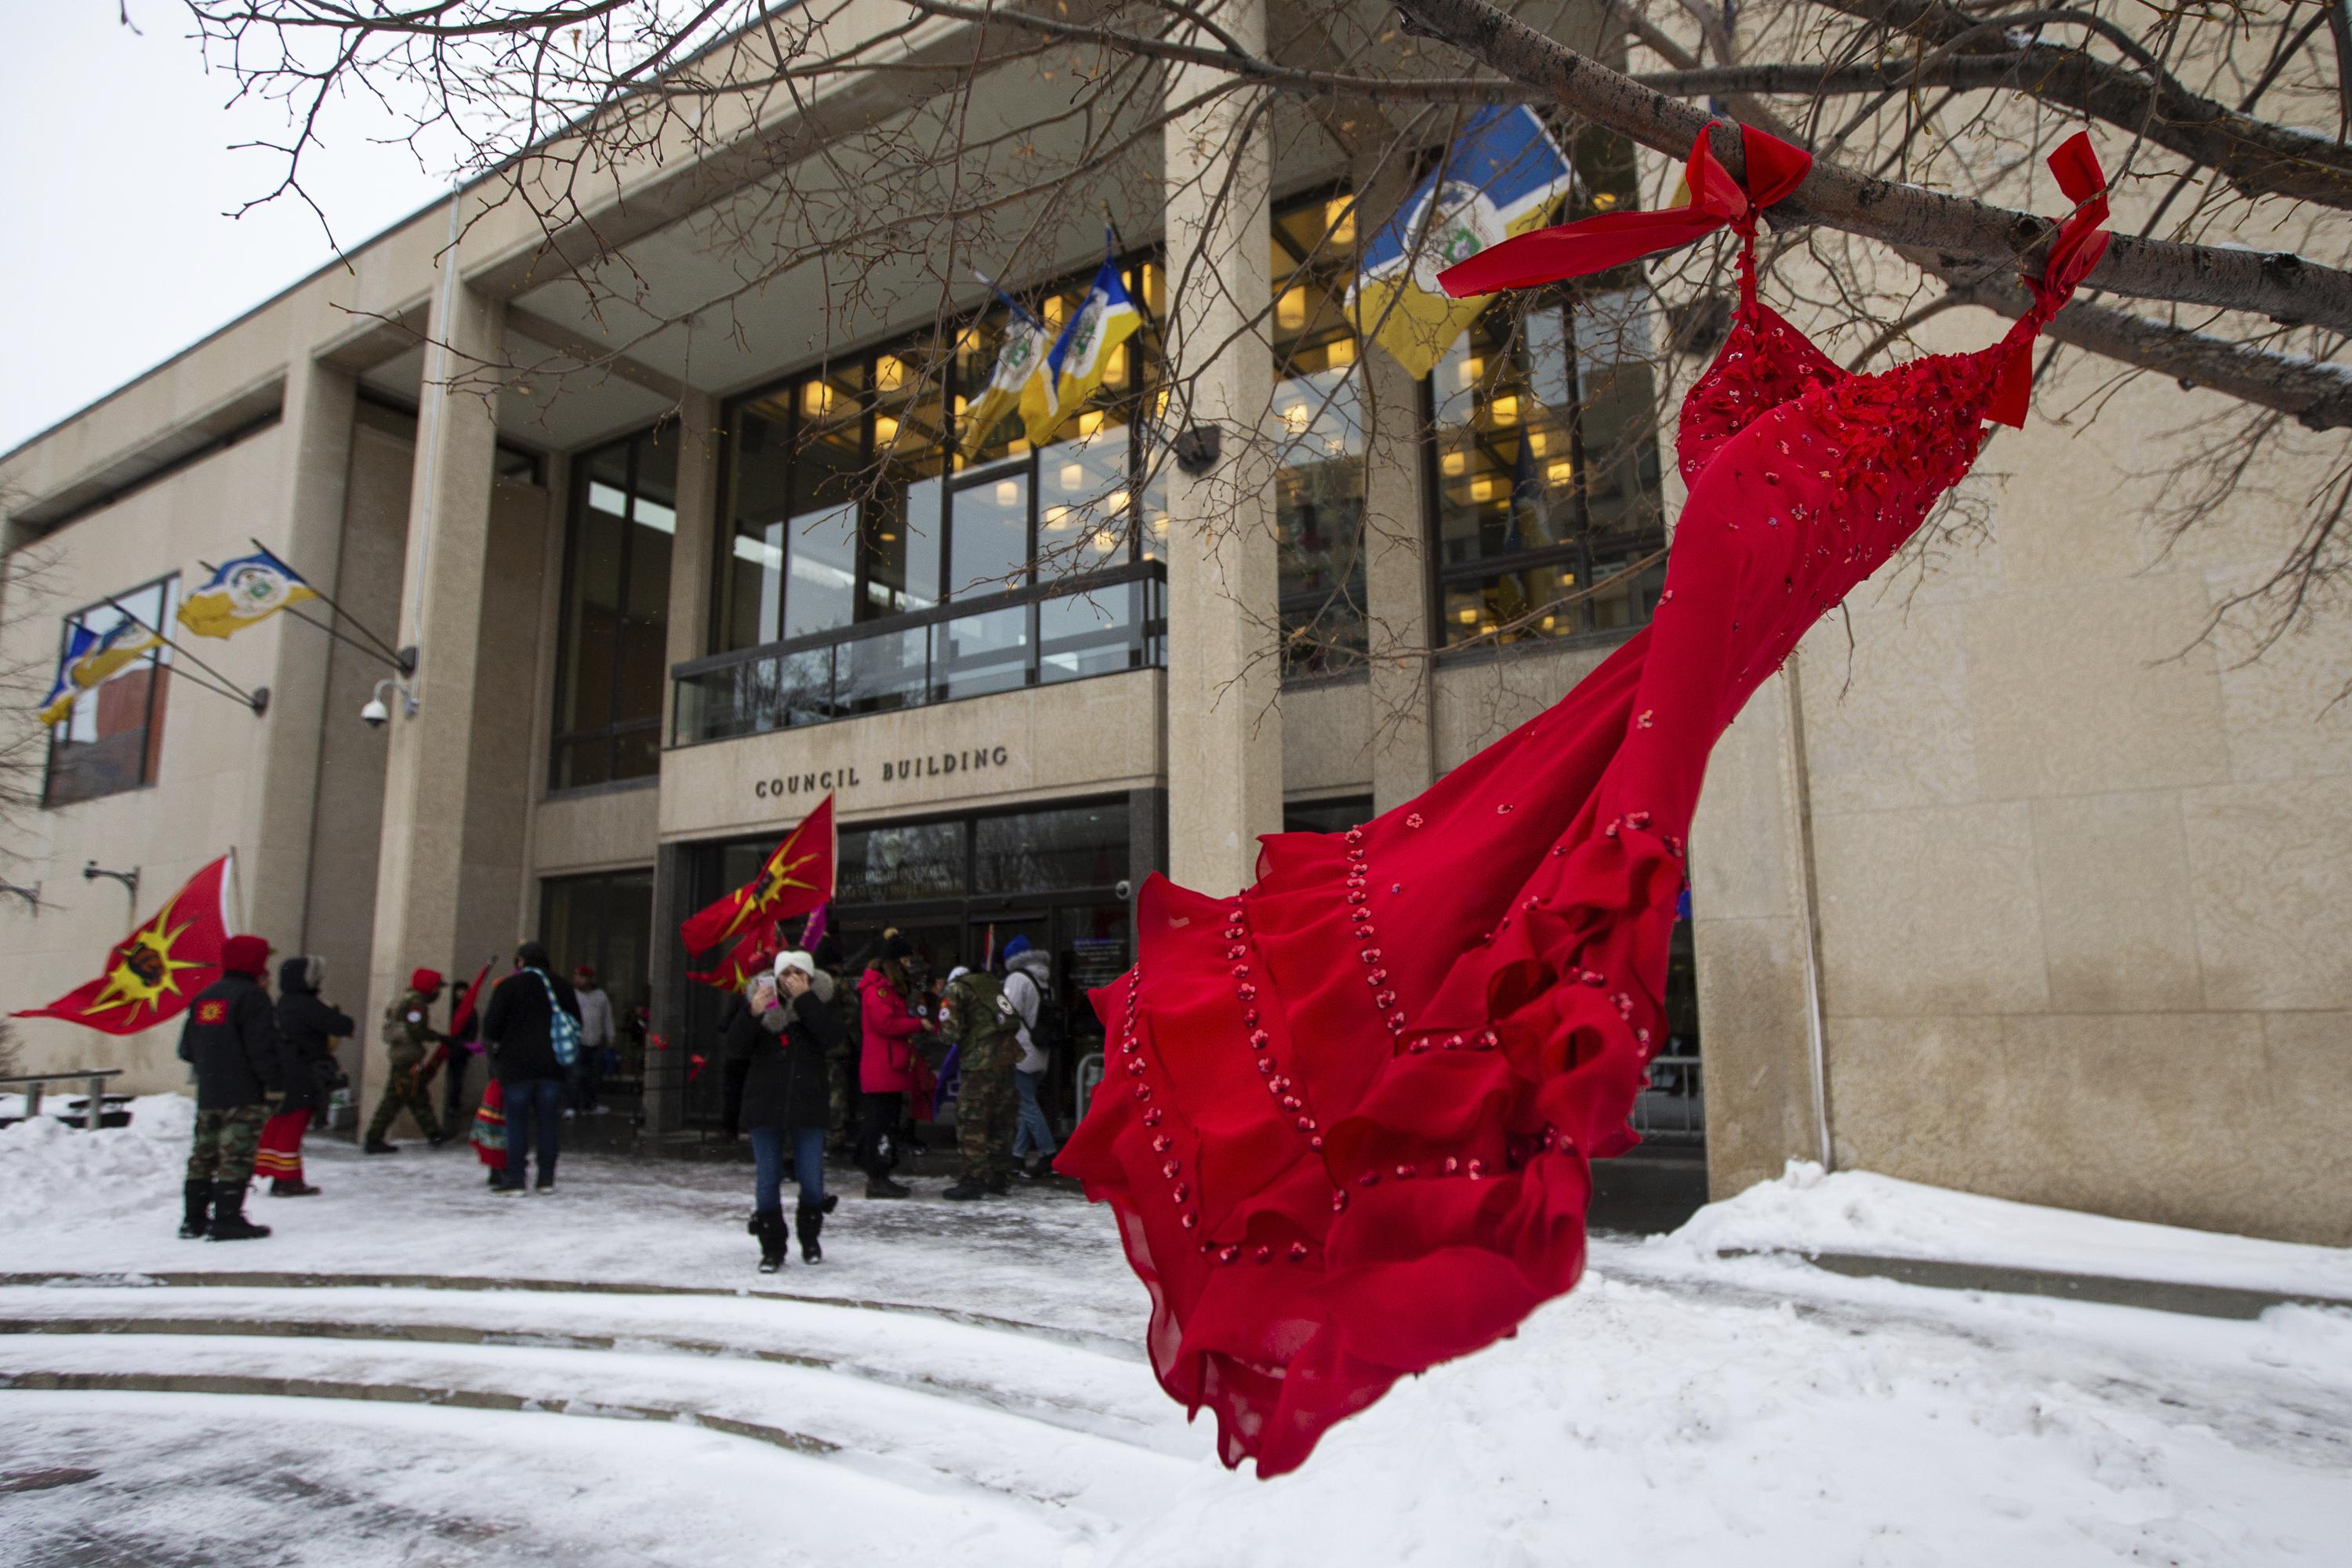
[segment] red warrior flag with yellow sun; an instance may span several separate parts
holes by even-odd
[[[44,1007],[16,1013],[16,1017],[51,1016],[119,1036],[132,1034],[174,1017],[188,1006],[197,993],[218,978],[221,946],[231,932],[227,904],[230,857],[226,855],[204,868],[166,901],[160,912],[111,949],[103,974]]]
[[[775,921],[813,911],[831,899],[834,890],[835,853],[833,798],[829,794],[769,856],[758,877],[691,916],[679,930],[688,952],[702,952],[733,941],[737,946],[719,970],[693,977],[729,989],[749,976],[741,971],[756,947],[772,939]]]

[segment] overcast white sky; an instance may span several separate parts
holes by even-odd
[[[6,450],[191,344],[326,261],[332,252],[317,218],[297,202],[284,199],[236,220],[223,215],[274,185],[279,163],[268,152],[228,152],[231,142],[283,136],[283,116],[268,104],[225,110],[234,85],[221,74],[207,75],[179,0],[127,0],[140,37],[118,24],[118,0],[14,0],[10,49],[0,55],[0,183],[9,241],[0,251],[0,288],[11,304],[0,325],[0,451]],[[432,200],[446,184],[421,170],[406,147],[370,144],[371,125],[351,114],[309,178],[342,245],[352,246]]]

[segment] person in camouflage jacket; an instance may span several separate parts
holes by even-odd
[[[264,982],[269,949],[262,938],[239,934],[222,943],[220,977],[195,995],[185,1016],[178,1055],[194,1069],[196,1106],[193,1144],[184,1181],[185,1210],[180,1237],[220,1241],[267,1237],[270,1227],[249,1224],[242,1212],[263,1126],[283,1105],[285,1088],[281,1038]]]
[[[381,1036],[391,1073],[365,1135],[363,1152],[373,1155],[398,1152],[386,1137],[399,1111],[406,1109],[432,1146],[438,1147],[449,1139],[434,1112],[423,1084],[422,1070],[431,1046],[446,1037],[430,1026],[430,1009],[442,992],[444,978],[437,971],[422,967],[413,972],[409,989],[385,1012]]]
[[[996,977],[985,972],[959,969],[950,978],[940,1003],[940,1033],[954,1043],[959,1056],[961,1080],[956,1104],[957,1134],[964,1166],[961,1179],[942,1194],[948,1200],[965,1201],[1007,1192],[1013,1162],[1010,1150],[1018,1110],[1014,1069],[1022,1055],[1017,1016]]]

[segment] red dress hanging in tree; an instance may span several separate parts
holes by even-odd
[[[1688,163],[1689,206],[1605,216],[1505,241],[1444,276],[1459,296],[1596,272],[1731,226],[1741,237],[1740,300],[1727,342],[1684,403],[1677,455],[1688,489],[1654,617],[1553,708],[1459,766],[1416,800],[1343,835],[1268,835],[1253,888],[1216,899],[1152,878],[1139,895],[1138,964],[1092,998],[1108,1031],[1106,1080],[1057,1164],[1116,1210],[1129,1258],[1153,1298],[1147,1349],[1162,1386],[1191,1409],[1213,1408],[1226,1464],[1255,1457],[1261,1477],[1297,1468],[1328,1426],[1377,1400],[1397,1378],[1489,1344],[1580,1278],[1591,1161],[1629,1148],[1628,1115],[1663,1030],[1661,998],[1688,826],[1713,742],[1813,623],[1891,556],[1976,458],[1986,421],[2022,422],[2033,338],[2104,252],[2105,182],[2083,136],[2050,159],[2076,210],[2053,242],[2032,312],[1986,351],[1922,359],[1875,375],[1847,375],[1754,296],[1755,215],[1802,181],[1807,154],[1748,130],[1746,191],[1710,157],[1703,132]]]

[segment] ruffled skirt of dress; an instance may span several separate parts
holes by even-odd
[[[1282,834],[1264,840],[1256,885],[1227,900],[1206,898],[1154,877],[1139,900],[1139,962],[1093,999],[1107,1028],[1107,1074],[1095,1103],[1057,1164],[1116,1209],[1128,1258],[1152,1296],[1150,1355],[1164,1388],[1191,1410],[1213,1409],[1227,1465],[1255,1456],[1263,1477],[1297,1467],[1328,1426],[1375,1401],[1398,1377],[1492,1342],[1581,1273],[1590,1159],[1620,1152],[1659,1015],[1669,933],[1682,881],[1681,845],[1651,822],[1605,817],[1603,779],[1628,731],[1650,637],[1641,633],[1558,705],[1465,763],[1414,802],[1346,835]]]
[[[1138,964],[1092,998],[1107,1029],[1107,1078],[1056,1166],[1116,1209],[1129,1258],[1152,1296],[1150,1358],[1172,1397],[1216,1412],[1225,1462],[1255,1457],[1262,1477],[1297,1468],[1328,1426],[1374,1402],[1397,1378],[1494,1342],[1581,1273],[1591,1161],[1629,1147],[1628,1113],[1662,1037],[1664,973],[1688,826],[1714,741],[1811,625],[1890,556],[1974,458],[1980,413],[2027,321],[1992,349],[1760,397],[1694,479],[1656,616],[1557,704],[1452,772],[1415,801],[1342,836],[1288,834],[1265,838],[1255,886],[1221,900],[1152,879],[1139,897]]]

